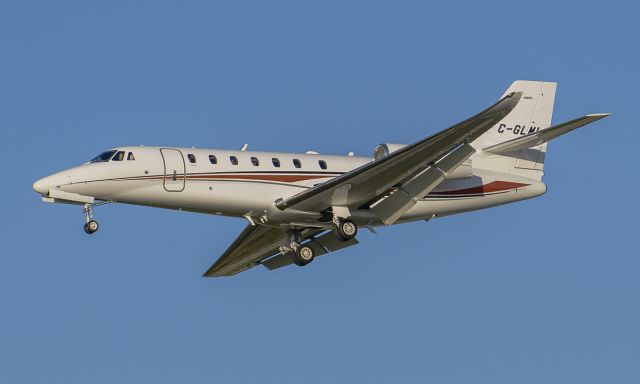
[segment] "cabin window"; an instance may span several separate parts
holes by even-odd
[[[280,160],[277,158],[272,158],[272,162],[274,167],[280,167]]]
[[[319,160],[319,165],[321,169],[326,170],[327,168],[327,163],[323,160]]]
[[[118,151],[114,157],[113,156],[112,161],[123,161],[125,156],[125,152],[123,151]]]
[[[209,155],[209,159],[210,163],[215,165],[216,163],[217,165],[217,159],[215,155]]]
[[[238,160],[236,156],[230,156],[230,161],[232,165],[238,165]]]
[[[190,163],[194,164],[196,163],[196,159],[195,155],[191,154],[188,154],[187,156]]]
[[[89,163],[105,162],[109,161],[111,158],[116,152],[115,150],[109,150],[111,151],[107,151],[103,152],[89,161],[91,162]]]
[[[301,168],[301,161],[298,159],[293,159],[293,164],[295,168]]]
[[[259,166],[259,161],[257,157],[251,157],[251,162],[253,165],[254,166]]]
[[[127,158],[127,160],[135,160],[134,154],[131,152],[129,152]]]

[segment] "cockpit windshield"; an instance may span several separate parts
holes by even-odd
[[[109,161],[113,155],[118,151],[115,150],[111,150],[103,152],[89,161],[91,162],[89,163],[105,162]]]

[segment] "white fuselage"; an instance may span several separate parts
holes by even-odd
[[[113,160],[83,164],[38,180],[33,188],[44,196],[52,189],[94,198],[100,200],[246,218],[268,225],[279,226],[321,226],[318,213],[303,212],[288,210],[281,211],[273,205],[277,199],[286,198],[370,162],[371,158],[365,157],[207,149],[155,147],[138,146],[113,149],[125,153],[122,161]],[[459,178],[446,180],[403,215],[398,222],[421,220],[509,203],[541,195],[546,191],[546,185],[540,181],[508,173],[472,168],[471,173]],[[359,218],[357,209],[354,214],[356,220],[371,226],[383,225],[380,221],[364,214]]]

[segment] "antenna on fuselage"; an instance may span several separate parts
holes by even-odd
[[[240,149],[240,151],[246,151],[248,147],[248,144],[245,143],[245,145],[244,143]]]

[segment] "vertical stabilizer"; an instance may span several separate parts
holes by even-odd
[[[481,152],[482,149],[549,128],[551,124],[557,83],[551,82],[517,80],[512,83],[505,93],[516,92],[524,92],[519,103],[513,111],[495,126],[471,144],[478,152],[472,159],[474,167],[515,174],[540,180],[543,174],[544,160],[547,147],[546,143],[535,147],[500,155]]]

